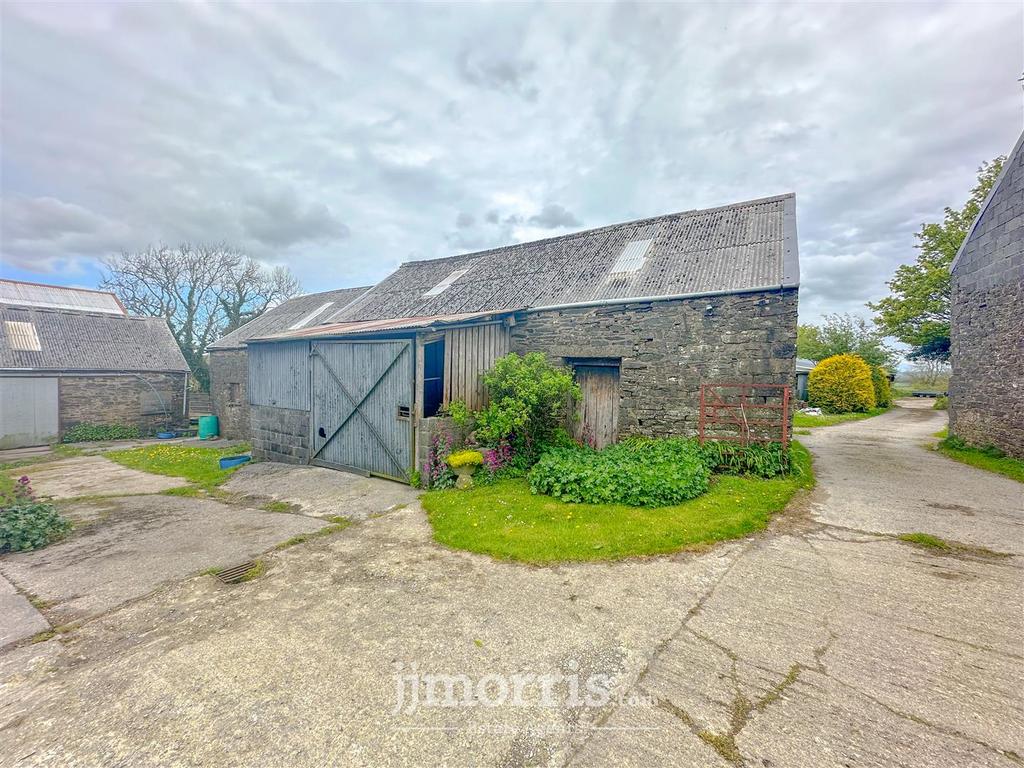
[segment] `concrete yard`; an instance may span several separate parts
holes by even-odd
[[[63,459],[35,465],[10,472],[14,476],[25,474],[30,476],[34,490],[40,495],[58,499],[103,495],[152,494],[172,488],[187,486],[189,482],[181,478],[151,474],[126,467],[111,461],[99,455],[88,455]]]
[[[344,531],[266,556],[269,571],[256,581],[229,587],[208,576],[187,577],[96,616],[59,639],[0,652],[0,765],[166,765],[737,766],[1020,766],[1024,755],[1024,559],[1022,485],[949,460],[925,448],[945,418],[922,403],[867,420],[818,430],[804,440],[815,456],[820,486],[758,536],[697,553],[616,563],[535,568],[506,563],[437,546],[419,504],[394,508],[386,481],[365,481],[382,489],[376,512]],[[463,675],[471,693],[431,707],[420,686],[425,674]],[[973,546],[953,554],[936,553],[896,540],[891,534],[924,531]],[[555,681],[550,697],[529,677],[519,699],[487,707],[514,674]],[[56,562],[74,569],[76,559],[56,546],[38,552],[37,572],[58,580]],[[262,471],[304,483],[310,470],[268,467],[231,480],[252,494]],[[591,681],[604,674],[614,696],[592,702],[573,693],[574,680]],[[22,555],[0,557],[0,569],[24,590],[33,570]],[[98,580],[82,583],[82,598],[103,593]],[[326,514],[311,500],[311,514]]]

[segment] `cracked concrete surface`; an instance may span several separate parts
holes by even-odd
[[[947,459],[922,447],[943,423],[943,414],[905,407],[875,419],[822,429],[805,440],[815,455],[820,486],[804,509],[781,516],[765,534],[696,554],[612,564],[530,568],[447,550],[434,544],[421,510],[416,505],[359,523],[339,534],[272,555],[265,578],[226,588],[207,576],[191,579],[96,618],[58,641],[0,653],[0,765],[376,765],[1020,766],[1024,752],[1022,486]],[[553,673],[573,669],[610,675],[616,698],[601,707],[533,706],[422,708],[412,714],[396,712],[395,666],[416,663],[418,671],[464,673],[477,680],[490,673]],[[899,542],[892,534],[919,531],[1013,555],[936,554]]]

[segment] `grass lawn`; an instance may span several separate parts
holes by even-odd
[[[985,470],[1003,475],[1024,484],[1024,460],[1016,459],[1006,456],[998,457],[983,450],[971,447],[961,448],[953,447],[941,442],[935,449],[941,453],[957,461]]]
[[[747,536],[765,527],[772,514],[783,509],[798,489],[814,486],[810,453],[794,441],[792,453],[796,474],[770,480],[749,477],[717,476],[707,494],[675,506],[650,509],[611,504],[568,504],[544,495],[532,494],[525,479],[507,480],[467,490],[428,491],[421,499],[434,530],[434,539],[447,546],[492,555],[496,558],[538,564],[572,561],[610,560],[634,556],[671,553],[687,547]]]
[[[890,410],[892,407],[880,407],[861,413],[823,414],[819,416],[815,416],[804,414],[798,412],[794,413],[794,419],[793,424],[795,428],[831,426],[836,424],[865,419],[880,415]]]
[[[102,455],[114,461],[131,468],[156,474],[184,478],[203,488],[212,488],[222,483],[238,468],[220,469],[218,461],[221,457],[248,453],[249,447],[243,444],[226,447],[200,447],[172,445],[153,445],[130,449],[108,452]]]

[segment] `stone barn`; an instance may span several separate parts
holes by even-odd
[[[976,446],[994,446],[1015,457],[1024,457],[1024,152],[1021,147],[1024,138],[1022,134],[956,256],[951,268],[951,351],[952,373],[949,389],[950,433]]]
[[[713,381],[793,385],[799,277],[794,195],[784,195],[715,208],[672,214],[454,257],[408,262],[345,308],[322,318],[322,323],[249,340],[249,403],[254,454],[261,459],[324,465],[406,480],[423,461],[437,415],[454,399],[476,408],[486,404],[481,376],[503,353],[539,351],[573,369],[584,393],[578,434],[601,446],[627,435],[693,435],[698,427],[700,384]]]
[[[207,348],[209,369],[212,412],[219,417],[221,434],[226,438],[248,440],[250,436],[248,394],[248,358],[246,346],[249,339],[290,330],[295,330],[314,325],[343,308],[368,290],[367,286],[336,290],[300,296],[286,301],[219,339]]]
[[[163,318],[131,317],[112,293],[0,280],[0,449],[49,444],[58,441],[67,430],[79,423],[135,425],[145,434],[185,420],[189,368]]]

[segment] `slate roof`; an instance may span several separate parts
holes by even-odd
[[[353,303],[321,321],[331,323],[458,314],[673,296],[799,286],[794,194],[787,194],[720,207],[677,213],[448,258],[407,262]],[[613,271],[628,243],[652,240],[639,271]],[[468,270],[437,295],[424,296],[458,270]]]
[[[108,292],[11,280],[0,279],[0,305],[29,306],[78,311],[127,315],[127,311],[115,294]]]
[[[297,330],[324,322],[333,314],[342,309],[370,289],[365,287],[347,288],[300,296],[286,301],[209,345],[208,350],[241,349],[249,339],[265,337],[289,330]],[[331,305],[314,317],[309,317],[327,303]],[[307,321],[297,328],[291,328],[308,317]]]
[[[0,306],[0,369],[20,369],[54,371],[148,372],[187,372],[189,368],[166,323],[162,318],[137,317],[25,307]],[[29,346],[24,341],[38,339],[39,351],[11,348]],[[30,323],[31,331],[25,326],[14,323]]]

